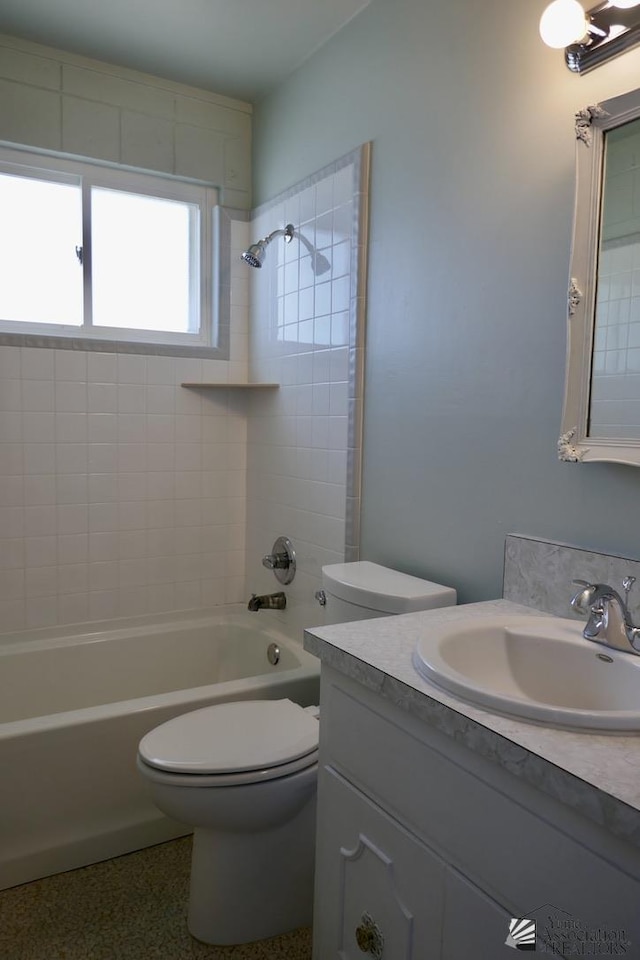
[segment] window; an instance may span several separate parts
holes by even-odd
[[[174,179],[43,157],[0,150],[0,331],[195,346],[216,346],[213,311],[213,209],[218,199],[215,189]]]

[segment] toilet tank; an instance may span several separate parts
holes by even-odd
[[[455,589],[405,574],[368,561],[327,565],[322,568],[323,586],[326,596],[324,623],[329,624],[353,621],[454,605],[458,602]]]

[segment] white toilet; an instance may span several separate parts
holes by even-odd
[[[221,703],[180,716],[152,730],[139,743],[138,768],[147,781],[156,806],[171,818],[194,827],[188,926],[192,935],[206,943],[228,945],[269,938],[311,923],[312,916],[318,733],[318,708],[304,708],[287,700]],[[456,591],[366,562],[331,565],[323,568],[323,587],[326,595],[325,622],[335,623],[456,604]]]

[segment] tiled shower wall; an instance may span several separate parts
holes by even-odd
[[[18,629],[201,607],[244,599],[246,401],[241,393],[225,390],[185,390],[181,381],[244,381],[247,374],[248,279],[236,266],[246,242],[248,224],[227,217],[224,234],[231,247],[231,275],[220,278],[230,293],[230,361],[122,352],[108,353],[43,346],[4,345],[0,346],[0,634]],[[226,206],[249,207],[251,106],[244,103],[13,38],[0,36],[0,141],[199,179],[219,185]]]
[[[243,398],[228,390],[192,391],[178,386],[182,380],[226,380],[229,364],[223,361],[1,346],[0,357],[0,631],[152,613],[239,601],[244,591],[246,413]]]
[[[272,573],[260,565],[278,535],[288,536],[296,548],[298,565],[295,581],[285,587],[288,608],[284,614],[265,613],[261,616],[280,620],[294,636],[304,626],[322,622],[322,610],[313,595],[321,585],[321,565],[358,558],[363,354],[368,151],[366,147],[347,156],[258,210],[251,226],[254,241],[291,222],[298,234],[289,245],[279,236],[271,242],[262,269],[251,270],[250,380],[281,383],[279,391],[259,393],[251,397],[248,427],[247,516],[247,592],[264,593],[282,589]],[[319,255],[315,272],[312,266],[316,251]]]
[[[232,268],[220,278],[230,292],[230,361],[135,353],[60,348],[54,343],[32,347],[6,339],[0,347],[0,632],[246,601],[249,593],[278,589],[277,581],[259,563],[279,534],[291,536],[298,553],[298,576],[287,592],[290,606],[282,620],[291,633],[322,618],[313,597],[323,563],[357,558],[358,531],[368,149],[362,149],[332,165],[259,210],[251,226],[227,209]],[[0,142],[26,145],[218,183],[226,208],[249,206],[250,105],[0,35]],[[292,221],[308,243],[275,241],[262,271],[253,271],[239,260],[248,242]],[[281,383],[278,392],[181,388],[181,381],[244,382],[247,378]],[[311,270],[310,246],[325,258],[328,269]],[[253,308],[251,343],[248,325],[250,282]]]

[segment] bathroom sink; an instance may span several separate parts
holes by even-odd
[[[561,618],[529,616],[501,617],[444,626],[419,640],[414,655],[414,666],[422,677],[470,702],[493,711],[559,727],[621,732],[640,730],[640,657],[585,640],[581,634],[585,623]]]

